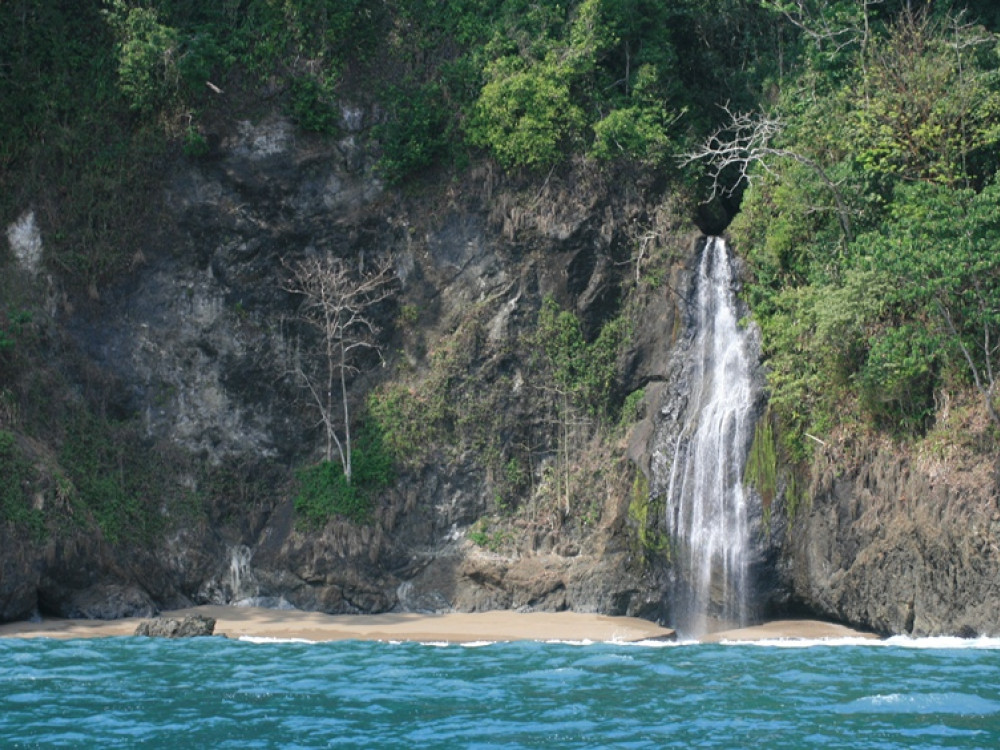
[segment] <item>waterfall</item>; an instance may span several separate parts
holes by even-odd
[[[658,479],[666,511],[665,523],[671,540],[672,585],[671,606],[675,627],[684,635],[697,636],[709,631],[711,619],[731,625],[746,625],[751,618],[751,563],[755,552],[752,533],[759,510],[749,508],[751,499],[742,486],[743,468],[752,438],[757,396],[755,343],[750,332],[741,326],[735,291],[737,284],[726,244],[721,238],[709,238],[705,243],[694,284],[688,319],[690,344],[684,353],[682,382],[688,387],[673,409],[674,423],[659,440]]]
[[[240,544],[230,548],[230,584],[232,593],[230,603],[235,603],[244,598],[247,593],[242,591],[245,583],[252,579],[250,568],[250,563],[252,556],[252,552],[248,546]]]

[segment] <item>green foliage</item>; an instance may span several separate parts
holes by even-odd
[[[381,434],[381,444],[394,461],[403,467],[412,468],[422,464],[440,436],[445,407],[444,393],[435,393],[433,385],[426,394],[401,384],[390,384],[373,392],[367,402],[368,415],[378,424]]]
[[[664,510],[664,501],[662,497],[651,497],[649,490],[649,481],[644,473],[637,471],[632,490],[632,495],[627,514],[636,531],[636,538],[640,551],[647,556],[670,555],[670,543],[669,536],[659,529],[658,521]]]
[[[420,316],[420,310],[418,306],[413,304],[403,304],[400,308],[399,320],[401,325],[408,328],[414,327],[419,320]]]
[[[866,362],[859,374],[858,383],[862,404],[877,423],[890,428],[903,427],[905,432],[920,433],[933,413],[933,390],[936,380],[933,368],[934,352],[928,331],[920,325],[904,324],[883,331],[872,341]]]
[[[340,516],[356,522],[364,522],[368,520],[371,512],[371,505],[368,499],[363,496],[357,484],[348,483],[339,462],[323,461],[317,464],[300,469],[296,474],[299,484],[299,490],[295,500],[295,511],[311,526],[321,526],[334,516]],[[356,450],[352,460],[357,460],[359,454]]]
[[[9,432],[0,430],[0,523],[8,523],[27,530],[32,538],[38,540],[44,537],[45,532],[44,519],[42,512],[32,508],[28,496],[35,471],[19,449],[15,436]]]
[[[840,187],[857,237],[846,243],[829,200],[829,189],[801,159],[777,160],[746,193],[743,213],[733,225],[733,240],[747,253],[753,277],[746,294],[763,333],[771,399],[784,448],[792,461],[807,457],[812,448],[804,433],[821,434],[838,422],[856,417],[901,437],[922,434],[933,417],[935,392],[949,384],[985,383],[997,360],[982,343],[997,335],[997,200],[993,181],[1000,163],[995,146],[1000,135],[1000,67],[995,36],[960,19],[950,3],[939,3],[934,11],[882,8],[873,13],[858,4],[835,3],[810,9],[800,20],[818,34],[802,36],[797,77],[784,86],[776,110],[785,127],[774,146],[818,164]],[[770,2],[768,6],[797,14],[801,5]]]
[[[623,431],[627,429],[638,420],[643,417],[643,404],[645,396],[645,389],[640,388],[626,396],[622,405],[619,420],[619,430]]]
[[[677,48],[690,43],[690,27],[703,24],[704,8],[635,0],[592,0],[553,6],[506,1],[492,28],[492,41],[483,47],[482,83],[464,130],[470,143],[485,148],[506,168],[544,168],[565,160],[570,154],[584,151],[601,160],[623,158],[656,167],[664,164],[675,149],[667,129],[690,107],[690,91],[705,92],[706,71],[700,67],[697,83],[683,80],[687,69],[680,63]],[[717,100],[697,103],[712,121]],[[737,75],[737,64],[718,79],[720,83]],[[747,17],[759,15],[758,11],[746,10]]]
[[[894,281],[889,274],[873,270],[848,270],[841,282],[784,288],[770,296],[757,314],[763,332],[769,371],[770,403],[780,417],[782,441],[791,458],[796,461],[808,458],[814,445],[803,437],[807,431],[816,434],[824,433],[836,419],[847,415],[858,372],[865,364],[873,338],[880,329]]]
[[[561,159],[572,142],[581,138],[585,119],[579,105],[574,102],[571,90],[571,70],[555,56],[546,60],[527,65],[518,58],[506,57],[495,62],[486,71],[489,80],[480,93],[467,132],[472,144],[488,148],[502,165],[509,167],[548,167]]]
[[[669,123],[665,112],[653,106],[633,106],[615,110],[593,125],[594,139],[590,152],[596,159],[607,160],[624,157],[646,163],[657,164],[666,159],[671,153],[672,144],[666,132]]]
[[[954,17],[936,18],[929,14],[904,12],[889,28],[883,40],[867,54],[864,96],[855,101],[855,138],[858,164],[875,178],[910,181],[919,180],[955,185],[984,175],[975,173],[979,155],[994,151],[1000,136],[1000,92],[997,87],[995,40],[989,40]],[[986,162],[995,170],[994,157]]]
[[[589,343],[585,340],[579,320],[570,311],[560,311],[557,303],[550,297],[544,300],[539,315],[536,340],[545,355],[557,387],[571,396],[576,404],[594,416],[610,415],[614,401],[613,387],[617,374],[617,361],[620,350],[627,342],[630,335],[629,324],[624,317],[615,318],[604,325],[595,340]]]
[[[339,461],[325,461],[299,469],[296,473],[299,489],[294,501],[296,511],[308,526],[320,527],[334,517],[342,517],[359,524],[371,521],[377,493],[392,483],[395,478],[391,448],[385,444],[383,427],[375,415],[369,415],[356,439],[352,454],[352,480],[348,482]]]
[[[207,155],[209,151],[209,146],[207,141],[197,129],[190,127],[184,132],[183,145],[183,150],[186,156],[197,158]]]
[[[148,7],[130,7],[122,0],[111,0],[107,13],[118,39],[118,66],[119,84],[132,109],[148,114],[158,110],[176,95],[180,82],[180,72],[178,67],[180,39],[177,30],[161,23],[156,9]]]
[[[295,78],[292,83],[290,109],[295,122],[304,130],[331,135],[337,133],[339,115],[332,102],[330,87],[312,77]]]
[[[376,132],[383,150],[378,167],[390,182],[398,182],[408,175],[430,166],[449,153],[455,134],[445,101],[443,88],[435,82],[420,86],[389,87],[385,93],[389,115],[387,120]]]
[[[504,467],[504,480],[508,486],[515,490],[522,489],[527,485],[529,477],[527,472],[518,458],[515,456],[510,458]]]
[[[505,545],[513,540],[513,536],[510,532],[503,529],[496,529],[490,530],[490,524],[487,519],[482,518],[471,527],[467,533],[467,537],[475,544],[492,552],[497,553],[501,551]]]
[[[67,486],[66,493],[82,505],[91,516],[106,539],[113,544],[127,539],[149,541],[164,528],[164,520],[151,502],[163,489],[162,467],[155,463],[155,454],[137,436],[134,424],[103,419],[84,411],[79,411],[69,416],[58,461],[66,474]]]
[[[921,425],[933,407],[933,391],[944,378],[986,383],[999,362],[994,342],[1000,334],[1000,258],[996,251],[1000,238],[1000,189],[994,184],[979,192],[926,184],[898,187],[891,217],[880,232],[863,237],[868,253],[863,262],[884,270],[894,281],[883,302],[893,317],[874,341],[861,384],[880,401],[894,403],[905,421]]]
[[[385,6],[366,0],[250,0],[240,3],[227,3],[228,7],[223,13],[213,12],[212,3],[192,17],[176,14],[186,27],[206,29],[225,51],[225,57],[241,63],[264,80],[276,74],[290,79],[311,78],[328,91],[337,80],[348,62],[366,60],[372,53],[380,36],[384,32]]]

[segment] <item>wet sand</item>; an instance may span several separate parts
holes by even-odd
[[[276,610],[245,607],[202,606],[160,613],[160,617],[181,618],[192,614],[216,618],[215,633],[233,638],[248,637],[318,641],[357,640],[437,642],[512,641],[516,640],[603,641],[626,642],[673,639],[674,631],[643,619],[568,612],[552,613],[521,613],[506,611],[478,613],[428,614],[332,615],[294,610]],[[131,636],[144,617],[109,621],[47,618],[39,622],[19,622],[0,625],[0,637],[44,637],[62,639],[96,637]],[[717,632],[705,637],[705,641],[745,641],[781,638],[810,638],[876,637],[837,624],[808,620],[784,620],[741,629]]]
[[[857,630],[836,623],[814,620],[775,620],[758,625],[743,628],[719,631],[710,634],[701,639],[704,642],[740,642],[783,639],[837,639],[850,638],[879,639],[876,634]]]

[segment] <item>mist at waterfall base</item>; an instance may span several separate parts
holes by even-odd
[[[171,641],[138,637],[67,641],[41,639],[0,641],[0,747],[128,747],[299,748],[312,747],[444,748],[760,747],[773,748],[983,748],[1000,746],[1000,697],[995,688],[1000,671],[1000,641],[908,641],[789,648],[776,645],[495,643],[473,646],[343,642],[332,643],[250,642],[212,638]]]
[[[755,618],[751,570],[759,534],[761,509],[743,488],[743,470],[753,433],[756,407],[760,389],[756,381],[757,347],[748,328],[741,326],[736,277],[728,248],[721,238],[706,238],[685,310],[687,345],[679,348],[679,382],[686,383],[687,392],[680,392],[663,423],[652,458],[653,492],[663,495],[669,539],[673,582],[670,594],[671,624],[681,633],[697,638],[712,629],[710,621],[726,626],[744,626]]]

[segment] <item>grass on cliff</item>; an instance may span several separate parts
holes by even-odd
[[[30,500],[30,494],[35,478],[35,470],[19,448],[15,435],[7,431],[0,431],[0,523],[6,523],[27,531],[29,537],[36,540],[43,538],[45,534],[44,517],[41,511],[33,507]]]

